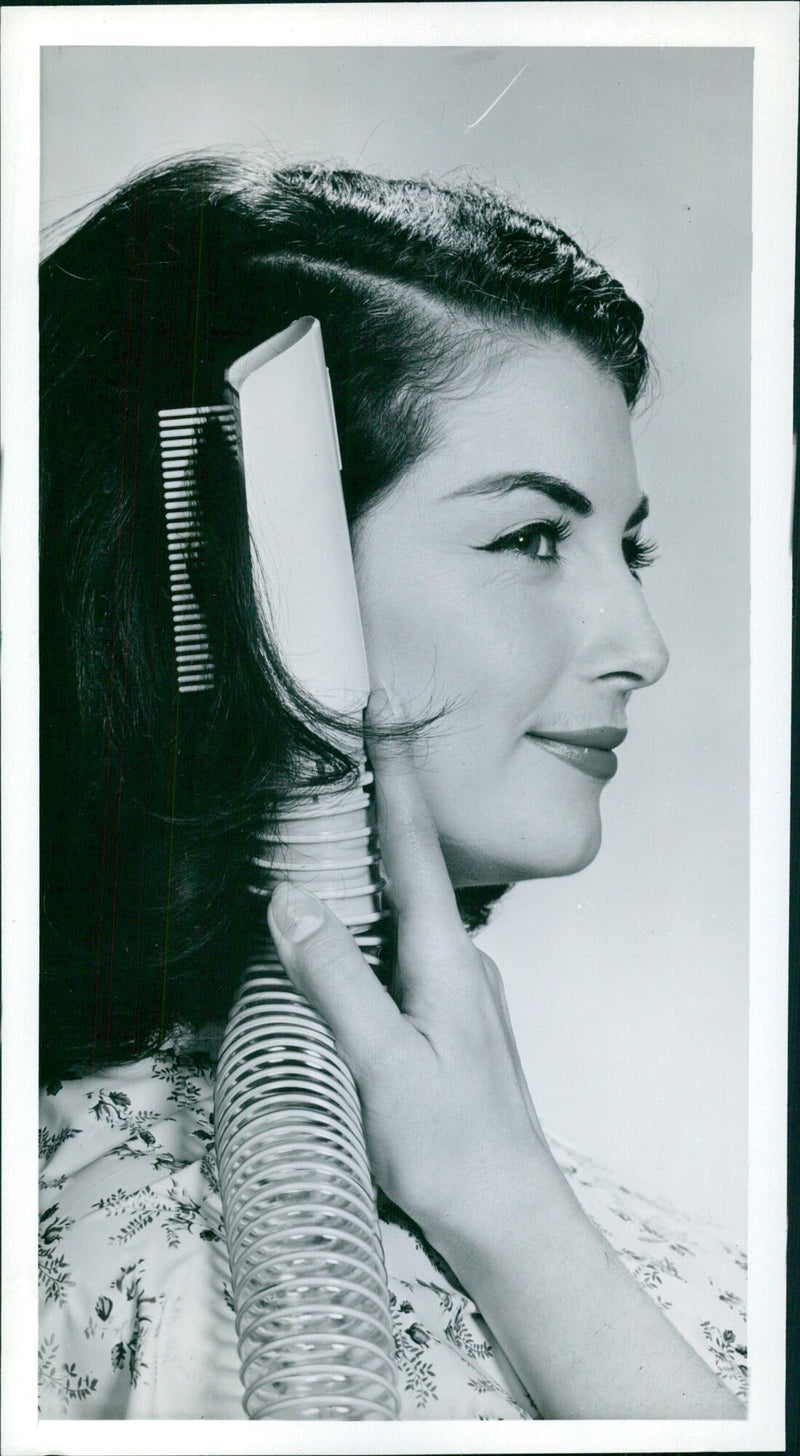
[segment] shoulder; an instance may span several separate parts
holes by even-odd
[[[213,1248],[222,1238],[213,1149],[213,1058],[174,1043],[168,1049],[128,1065],[110,1068],[46,1089],[40,1103],[39,1329],[40,1405],[42,1417],[118,1418],[157,1413],[163,1383],[157,1373],[176,1309],[191,1310],[191,1328],[201,1328],[200,1290],[213,1284]],[[215,1291],[222,1306],[225,1290]]]

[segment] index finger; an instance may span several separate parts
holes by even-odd
[[[413,741],[406,737],[391,739],[370,733],[370,727],[388,728],[398,721],[393,705],[385,689],[376,689],[369,697],[366,724],[369,754],[375,777],[375,794],[381,854],[387,876],[392,902],[397,912],[399,936],[431,949],[434,944],[463,943],[464,931],[433,817],[423,794],[414,762]]]

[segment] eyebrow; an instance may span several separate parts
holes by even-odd
[[[595,509],[587,496],[563,479],[542,472],[528,471],[495,476],[485,477],[449,493],[447,499],[468,495],[505,496],[520,488],[543,493],[557,504],[582,518],[590,517]],[[643,495],[626,523],[625,530],[629,531],[644,521],[649,513],[649,501],[647,495]]]
[[[639,525],[648,517],[650,508],[648,497],[643,494],[636,508],[631,515],[626,523],[625,530],[629,531]]]

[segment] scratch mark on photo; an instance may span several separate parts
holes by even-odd
[[[465,132],[477,127],[503,98],[518,80],[526,69],[528,69],[528,62],[521,68],[496,98],[476,120],[465,128]]]

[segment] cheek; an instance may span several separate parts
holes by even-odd
[[[426,732],[416,755],[420,782],[436,822],[451,875],[457,884],[493,883],[574,872],[592,860],[600,840],[596,798],[588,784],[551,758],[533,752],[523,734],[534,725],[563,723],[569,709],[565,665],[571,655],[566,620],[555,599],[524,587],[514,590],[465,581],[456,567],[426,558],[422,543],[411,560],[386,552],[356,555],[358,585],[371,677],[392,689],[410,718],[447,708],[443,718]]]
[[[533,601],[531,592],[498,593],[466,586],[454,572],[427,576],[419,562],[408,575],[386,570],[379,581],[363,572],[359,588],[366,645],[371,674],[393,688],[411,717],[448,707],[447,720],[459,741],[458,758],[465,761],[490,749],[487,734],[495,740],[490,752],[507,752],[510,742],[534,722],[540,709],[546,712],[548,702],[558,698],[567,650],[563,622]]]
[[[423,542],[413,554],[401,548],[394,553],[376,550],[374,539],[369,548],[355,552],[357,585],[368,660],[373,681],[380,679],[394,690],[408,716],[421,716],[438,709],[454,694],[462,696],[474,686],[477,664],[470,649],[469,594],[457,573],[444,569],[441,561],[426,555]]]

